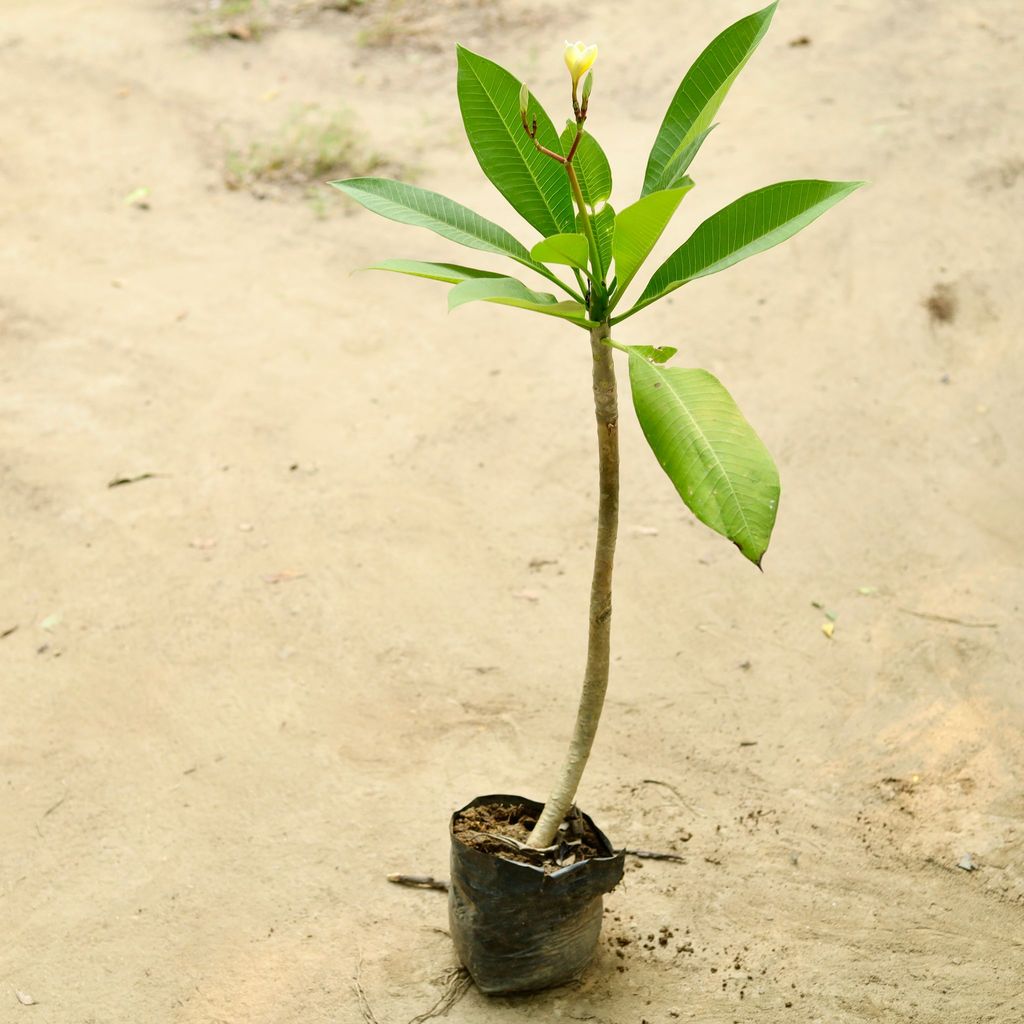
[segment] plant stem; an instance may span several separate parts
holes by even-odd
[[[528,847],[538,849],[550,846],[573,803],[579,783],[590,754],[602,710],[609,677],[612,573],[618,525],[619,461],[617,423],[617,392],[612,350],[605,343],[610,329],[606,321],[590,331],[593,362],[593,385],[599,456],[599,497],[597,538],[590,600],[588,652],[584,679],[573,735],[564,763],[545,807],[527,842]]]
[[[565,166],[574,198],[579,210],[584,233],[587,238],[589,244],[592,268],[596,279],[604,281],[604,270],[601,265],[600,256],[592,226],[576,173],[571,161],[566,161]]]

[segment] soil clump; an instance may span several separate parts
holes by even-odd
[[[551,847],[536,851],[526,845],[538,817],[524,804],[501,804],[495,803],[470,807],[459,815],[453,826],[454,836],[466,846],[506,859],[543,868],[546,873],[552,873],[570,865],[607,854],[600,839],[583,815],[574,806],[560,828],[556,842]]]

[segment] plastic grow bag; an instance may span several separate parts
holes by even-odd
[[[576,977],[591,959],[595,951],[601,929],[604,894],[611,891],[623,876],[624,852],[615,852],[607,838],[587,815],[582,815],[606,853],[547,873],[540,867],[516,862],[465,845],[453,833],[458,816],[479,805],[523,806],[538,815],[544,805],[518,796],[499,794],[478,797],[453,815],[450,824],[451,854],[451,882],[449,890],[450,931],[459,957],[481,991],[490,994],[531,991],[559,985]]]

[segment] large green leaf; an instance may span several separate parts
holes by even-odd
[[[660,237],[683,197],[692,185],[655,192],[642,198],[619,212],[616,217],[613,249],[617,282],[615,299],[612,308],[626,289]]]
[[[584,131],[573,160],[573,164],[584,200],[591,208],[608,199],[612,192],[612,174],[609,162],[602,148],[593,136]],[[562,152],[568,154],[576,135],[576,126],[574,122],[569,122],[561,134]]]
[[[589,244],[584,234],[577,233],[570,234],[557,234],[543,240],[535,245],[530,252],[531,258],[538,262],[562,264],[581,269],[588,268]]]
[[[686,74],[672,99],[651,151],[641,195],[669,187],[685,170],[676,159],[697,139],[697,145],[689,154],[686,164],[693,158],[733,82],[754,51],[767,30],[776,6],[774,2],[767,7],[738,21],[720,34],[700,55]]]
[[[450,290],[448,297],[448,306],[450,311],[466,303],[474,301],[486,301],[513,306],[566,319],[585,327],[591,326],[586,314],[586,310],[581,304],[571,301],[559,301],[552,295],[533,291],[516,279],[504,277],[462,281]]]
[[[663,188],[677,188],[687,184],[692,188],[693,182],[686,173],[692,161],[706,138],[716,125],[711,125],[678,151],[666,167],[663,176],[664,183]]]
[[[526,248],[506,230],[469,209],[440,194],[401,182],[388,179],[365,177],[329,182],[369,210],[394,221],[427,228],[446,238],[475,249],[505,255],[533,269],[537,269]]]
[[[778,473],[772,458],[725,388],[708,371],[658,366],[637,353],[629,353],[629,370],[635,410],[649,445],[686,505],[701,521],[733,542],[748,559],[759,566],[768,546],[776,516],[780,492]]]
[[[455,284],[468,280],[503,278],[507,276],[498,273],[451,264],[427,262],[403,259],[387,259],[365,269],[386,271]]]
[[[633,308],[616,320],[622,319],[689,281],[721,271],[748,257],[764,251],[789,238],[859,187],[864,182],[832,182],[817,180],[799,180],[778,183],[745,195],[705,220],[682,245],[658,268]]]
[[[519,103],[521,84],[513,75],[493,62],[458,45],[457,50],[458,69],[457,89],[461,112],[470,144],[484,173],[515,209],[544,236],[574,230],[573,204],[565,169],[560,163],[539,152],[523,129]],[[537,118],[537,142],[556,153],[562,153],[559,137],[549,118],[534,97],[529,95],[527,121]]]

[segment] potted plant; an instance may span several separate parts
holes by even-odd
[[[505,794],[480,797],[456,813],[451,820],[452,862],[450,917],[457,952],[484,992],[524,991],[559,984],[576,975],[593,955],[601,923],[601,897],[621,879],[623,857],[573,802],[596,733],[609,677],[612,574],[617,532],[619,467],[615,351],[625,356],[635,412],[655,456],[693,515],[735,544],[759,568],[776,519],[780,488],[774,461],[722,384],[705,370],[666,365],[676,349],[624,342],[617,328],[635,314],[685,284],[726,268],[787,239],[860,186],[861,182],[783,181],[742,196],[707,219],[659,266],[630,305],[622,300],[694,181],[687,175],[729,87],[765,35],[776,7],[774,3],[728,27],[701,53],[676,90],[650,152],[640,197],[617,211],[611,206],[612,176],[607,157],[587,128],[597,47],[567,43],[564,56],[571,78],[571,117],[560,133],[526,85],[494,62],[458,46],[457,94],[468,139],[481,168],[506,199],[542,237],[530,250],[503,228],[444,196],[397,181],[364,177],[330,183],[371,211],[396,221],[427,228],[465,246],[510,258],[555,285],[564,297],[536,290],[510,275],[449,263],[386,259],[372,268],[447,282],[449,311],[471,301],[492,302],[562,319],[589,335],[598,444],[599,497],[596,551],[590,600],[588,653],[581,697],[569,749],[545,804]]]

